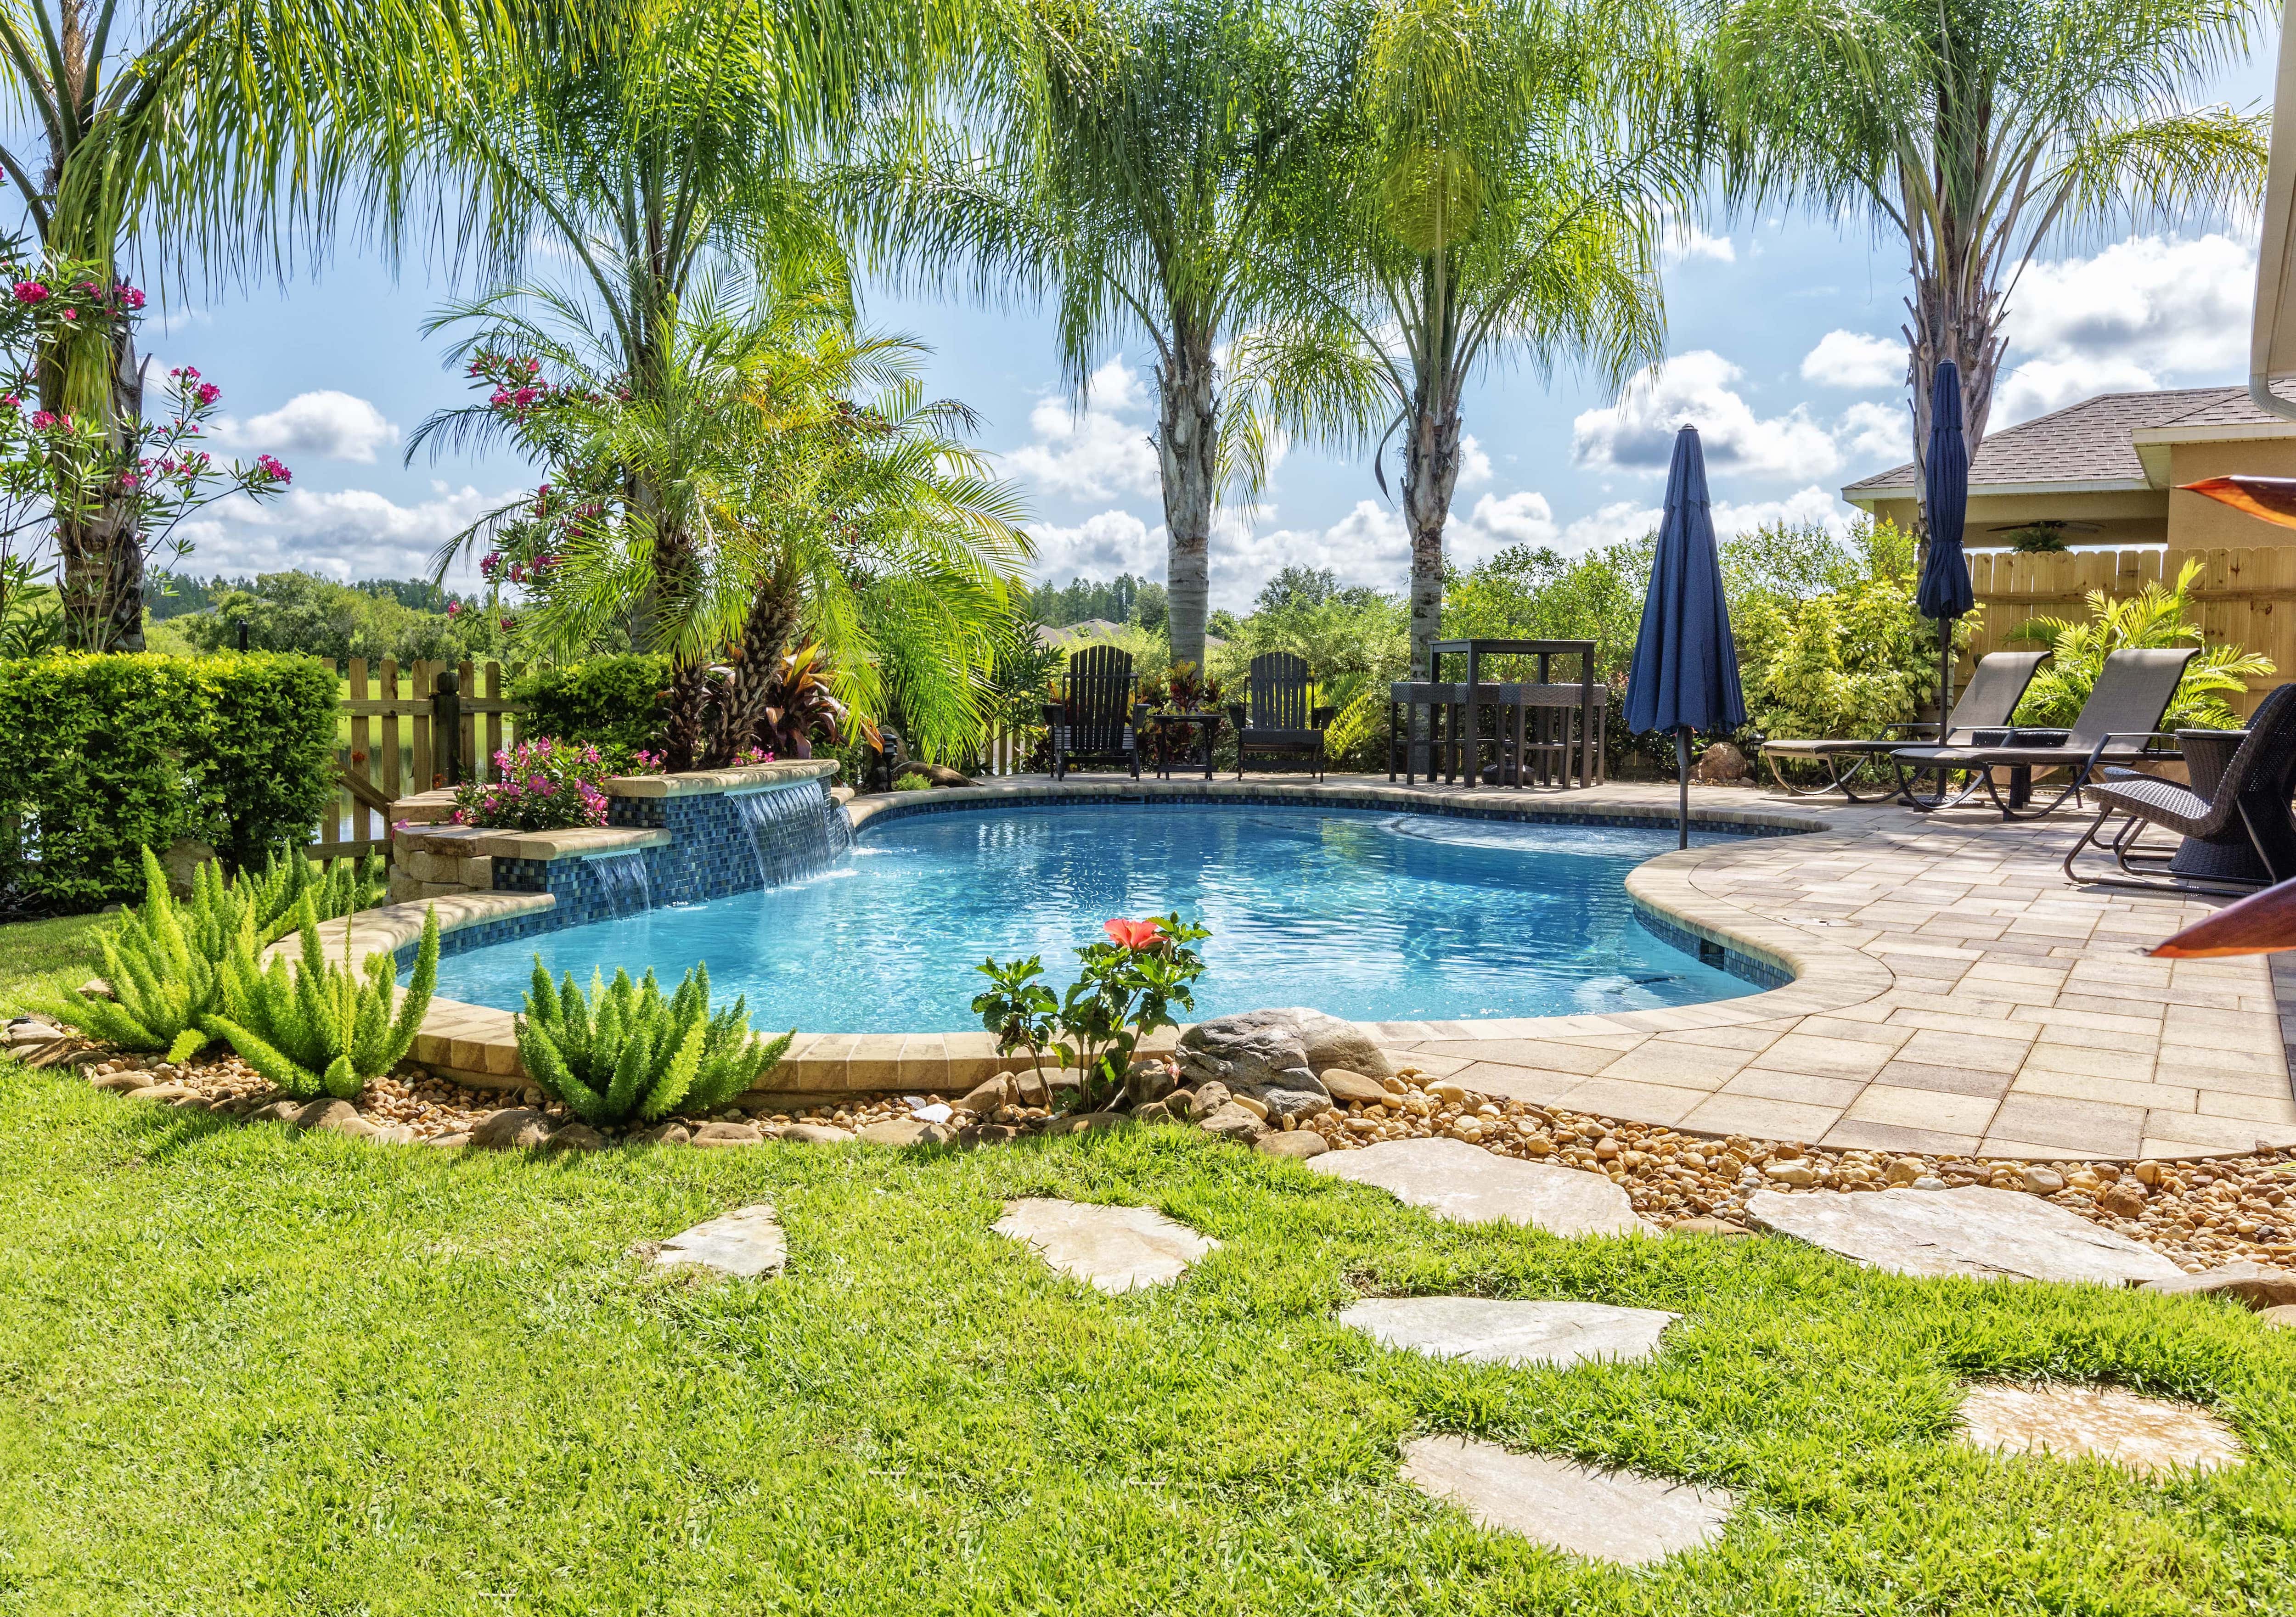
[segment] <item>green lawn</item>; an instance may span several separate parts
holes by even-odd
[[[94,914],[0,926],[0,1020],[26,1011],[28,998],[53,986],[77,986],[102,970],[102,959],[93,939],[107,919]]]
[[[789,1146],[538,1159],[384,1147],[131,1105],[62,1075],[0,1065],[0,1613],[2126,1613],[2296,1610],[2296,1339],[2216,1303],[2032,1286],[1909,1281],[1868,1273],[1786,1241],[1581,1239],[1441,1225],[1383,1196],[1173,1130],[1099,1135],[947,1156]],[[1398,1444],[1432,1429],[1741,1489],[1747,1499],[1718,1547],[1633,1574],[1484,1532],[1397,1479]],[[2204,1400],[2235,1423],[2257,1457],[2234,1471],[2156,1485],[2097,1465],[1988,1458],[1949,1440],[1959,1379],[1990,1373],[2103,1378]],[[1682,1311],[1658,1360],[1561,1372],[1464,1368],[1382,1350],[1329,1319],[1357,1289],[1581,1298]],[[1040,1194],[1155,1205],[1224,1244],[1172,1288],[1111,1300],[1058,1278],[988,1229],[1004,1196]],[[657,1280],[626,1254],[631,1245],[758,1199],[775,1203],[791,1236],[791,1272],[764,1284]]]

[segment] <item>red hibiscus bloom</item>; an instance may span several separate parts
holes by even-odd
[[[1152,948],[1161,940],[1162,935],[1160,924],[1154,920],[1135,920],[1118,919],[1104,922],[1104,929],[1110,937],[1121,947],[1136,951]]]

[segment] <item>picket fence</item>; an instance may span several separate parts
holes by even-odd
[[[419,661],[402,671],[395,659],[352,658],[338,668],[347,685],[339,710],[348,717],[348,740],[337,746],[336,790],[318,825],[319,837],[308,849],[314,859],[390,852],[389,809],[405,796],[446,785],[450,753],[461,780],[489,781],[498,777],[494,755],[516,741],[518,706],[504,696],[504,670],[500,663]],[[451,672],[457,677],[452,703],[441,701],[440,675]]]

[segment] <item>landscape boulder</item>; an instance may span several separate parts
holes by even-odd
[[[1308,1008],[1282,1008],[1214,1017],[1193,1026],[1182,1035],[1176,1052],[1182,1082],[1192,1084],[1218,1080],[1237,1093],[1275,1088],[1323,1091],[1322,1074],[1336,1069],[1376,1082],[1393,1074],[1392,1067],[1376,1044],[1354,1024]],[[1302,1074],[1316,1082],[1301,1082]]]
[[[470,1144],[482,1149],[506,1150],[538,1147],[546,1140],[551,1131],[547,1119],[538,1111],[526,1107],[511,1107],[494,1112],[471,1131]]]
[[[954,1144],[958,1137],[958,1131],[949,1123],[911,1118],[883,1121],[865,1125],[857,1132],[857,1139],[864,1143],[896,1147]]]

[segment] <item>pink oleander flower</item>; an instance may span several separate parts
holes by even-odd
[[[521,387],[511,395],[512,405],[518,408],[524,408],[532,405],[539,396],[539,391],[532,387]]]
[[[124,490],[132,492],[137,490],[141,485],[141,480],[135,472],[123,473],[119,480],[119,486]]]
[[[60,419],[57,415],[50,412],[43,410],[35,412],[30,419],[29,424],[32,429],[37,431],[52,429],[59,424]]]
[[[66,307],[60,312],[62,319],[69,321],[76,321],[78,317],[78,312],[75,308]]]
[[[19,396],[12,393],[0,394],[0,407],[13,409],[19,407],[20,404]]]
[[[511,616],[504,616],[499,620],[501,629],[505,632],[510,632],[513,630],[515,625],[515,618]]]
[[[197,389],[196,396],[199,404],[202,406],[211,405],[218,400],[220,396],[219,387],[211,383],[201,383]]]
[[[29,281],[21,281],[13,284],[12,294],[15,302],[20,305],[36,305],[47,299],[51,295],[49,289],[38,282]]]
[[[291,473],[286,466],[273,456],[266,453],[259,455],[257,460],[257,470],[268,480],[284,484],[291,482]]]
[[[447,609],[447,614],[450,617],[458,616],[463,608],[460,601],[449,601]]]
[[[119,298],[123,307],[130,311],[140,311],[145,305],[145,294],[140,290],[123,282],[119,289]]]

